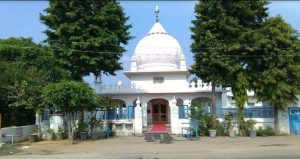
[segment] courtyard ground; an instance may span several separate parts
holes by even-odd
[[[67,140],[61,141],[45,141],[33,143],[24,142],[24,143],[14,145],[13,147],[9,146],[4,151],[0,152],[0,159],[38,159],[42,158],[49,159],[129,159],[211,159],[283,159],[300,159],[300,136],[287,136],[265,137],[255,137],[257,138],[241,137],[234,138],[222,137],[213,138],[203,137],[196,141],[188,141],[181,137],[174,137],[175,140],[170,143],[150,142],[146,142],[143,137],[138,137],[130,136],[128,137],[118,137],[93,141],[89,140],[85,141],[77,141],[77,144],[72,145],[71,146]]]

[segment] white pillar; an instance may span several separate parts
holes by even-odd
[[[179,117],[178,113],[179,114],[177,105],[176,104],[177,100],[176,102],[175,96],[174,99],[173,99],[169,102],[171,117],[171,130],[172,134],[177,134],[181,133],[179,132],[180,126]]]
[[[142,117],[142,113],[141,100],[140,102],[139,97],[136,102],[135,113],[134,128],[134,134],[137,135],[141,135],[143,132]]]
[[[36,111],[35,118],[35,125],[39,125],[40,123],[40,114],[37,112]]]
[[[289,113],[288,108],[284,108],[286,109],[282,111],[278,111],[279,125],[280,132],[286,133],[290,134],[290,130],[289,117]],[[275,128],[275,125],[274,126]]]
[[[147,127],[147,103],[144,103],[143,101],[143,105],[141,105],[142,111],[142,115],[143,117],[142,116],[143,120],[142,118],[143,127]]]
[[[41,124],[41,114],[38,112],[37,111],[35,115],[36,119],[35,117],[36,121],[35,119],[35,125],[37,125],[38,134],[39,132],[40,134]]]

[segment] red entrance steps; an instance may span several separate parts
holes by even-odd
[[[165,123],[154,123],[151,128],[147,130],[144,134],[145,136],[145,140],[148,142],[160,141],[162,143],[169,143],[174,139],[171,137],[170,130],[166,125]]]
[[[151,128],[146,131],[146,132],[150,133],[149,132],[151,133],[164,132],[169,132],[171,131],[167,128],[165,123],[156,123],[154,124],[153,124]]]

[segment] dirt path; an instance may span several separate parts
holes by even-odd
[[[38,159],[42,158],[57,159],[75,159],[83,158],[92,159],[96,158],[115,159],[152,159],[156,158],[163,159],[168,158],[172,159],[195,158],[204,158],[211,159],[215,158],[246,159],[254,158],[263,159],[300,159],[300,136],[259,137],[255,138],[242,137],[234,138],[234,139],[225,137],[209,138],[202,138],[198,141],[188,141],[182,138],[175,138],[176,140],[169,144],[166,144],[158,142],[145,142],[142,137],[130,137],[118,137],[106,140],[88,141],[80,141],[74,145],[70,145],[68,141],[46,141],[34,143],[26,143],[16,146],[13,150],[13,155],[0,156],[1,159],[15,159],[19,158],[26,159]],[[21,149],[25,146],[29,146],[27,149]]]

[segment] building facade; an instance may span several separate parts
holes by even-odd
[[[99,94],[111,96],[118,106],[114,109],[99,111],[96,117],[112,124],[111,129],[118,135],[122,135],[141,134],[150,130],[156,124],[164,124],[169,129],[165,129],[173,134],[180,134],[182,131],[182,127],[187,127],[189,122],[189,109],[192,103],[201,103],[205,110],[210,113],[212,104],[212,86],[208,83],[203,83],[201,79],[190,82],[190,74],[188,70],[185,55],[178,41],[166,31],[159,21],[158,16],[158,7],[156,13],[156,21],[153,25],[148,33],[139,41],[131,58],[131,65],[130,70],[123,72],[130,79],[130,85],[124,85],[122,81],[118,81],[115,85],[111,85],[102,84],[96,80],[95,87]],[[261,102],[256,100],[253,92],[248,92],[249,99],[245,104],[245,119],[254,119],[259,123],[255,126],[269,126],[274,127],[274,111],[272,107],[268,106]],[[299,102],[289,106],[286,111],[279,112],[281,131],[287,133],[300,134],[300,107]],[[236,102],[230,88],[215,87],[216,95],[217,117],[221,120],[223,112],[228,112],[237,113]],[[60,117],[53,115],[50,120],[50,128],[56,129],[63,122]],[[90,113],[86,112],[84,116],[88,121]]]

